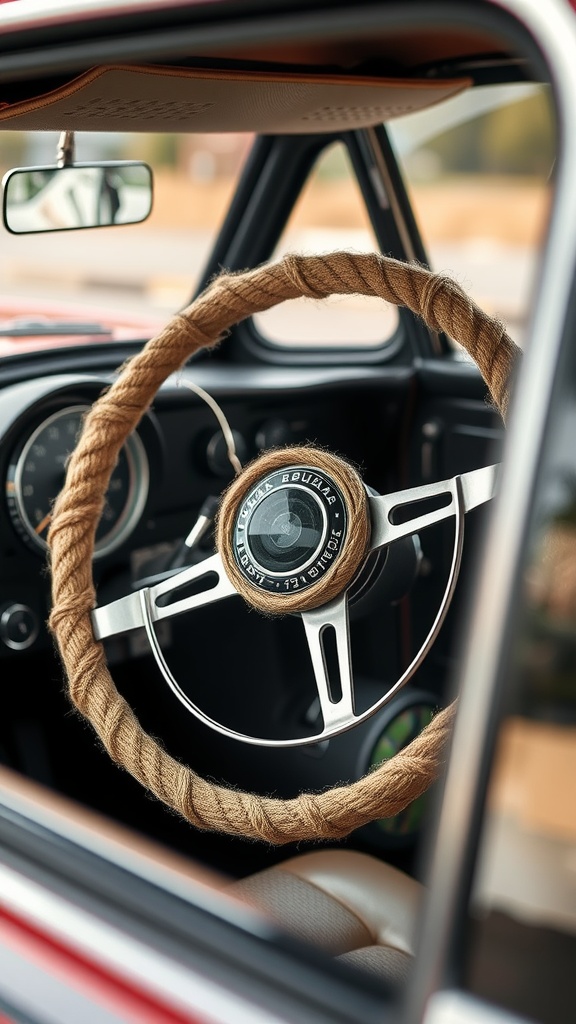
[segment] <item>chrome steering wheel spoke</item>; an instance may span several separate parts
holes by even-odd
[[[208,716],[174,677],[161,648],[155,629],[156,622],[211,604],[239,593],[227,573],[219,553],[93,611],[92,618],[95,639],[102,640],[139,628],[144,629],[162,676],[182,704],[199,720],[221,734],[256,746],[291,747],[318,743],[344,732],[375,715],[414,674],[425,658],[441,628],[456,586],[462,553],[465,513],[492,498],[495,491],[498,466],[490,466],[435,483],[368,498],[371,532],[368,555],[396,541],[449,518],[454,517],[454,547],[446,587],[436,615],[419,650],[397,680],[387,685],[386,692],[372,705],[358,713],[355,708],[348,602],[355,580],[340,595],[324,605],[300,613],[310,654],[322,720],[319,732],[303,737],[268,739],[240,733]],[[287,539],[297,546],[304,531],[296,529],[297,513],[289,519],[285,508],[273,506],[271,514],[276,531],[268,542],[266,533],[257,536],[255,543],[262,557],[269,558],[272,549],[284,569],[280,573],[261,567],[261,578],[273,589],[279,587],[278,578],[298,572],[288,564],[291,553]],[[311,480],[310,489],[313,496],[322,477],[296,468],[287,473],[272,473],[277,491],[290,490],[296,492],[297,512],[303,515],[301,492],[308,476]],[[252,505],[259,509],[274,486],[255,489],[253,503],[247,502],[246,519],[250,517]],[[332,536],[336,527],[323,516],[318,517],[327,536]],[[336,500],[330,487],[325,487],[326,501],[330,507]],[[314,555],[323,550],[324,538]],[[320,508],[320,497],[312,498]],[[247,549],[244,541],[243,558]]]
[[[127,632],[133,629],[145,627],[147,618],[152,623],[181,614],[237,594],[236,589],[225,572],[220,555],[216,553],[201,562],[182,570],[154,585],[142,588],[115,601],[93,610],[92,621],[95,639],[100,640]],[[195,585],[196,593],[178,598],[178,592]],[[143,611],[142,593],[146,595],[147,616]]]
[[[447,518],[458,514],[459,504],[465,513],[492,498],[495,490],[498,465],[492,465],[438,482],[423,485],[368,499],[372,524],[370,551],[376,550],[396,540],[418,532]]]
[[[372,526],[370,553],[398,539],[420,531],[450,517],[455,517],[455,532],[452,562],[444,595],[435,618],[420,649],[403,673],[371,708],[359,715],[355,714],[353,676],[351,660],[348,607],[348,590],[330,603],[301,615],[308,643],[323,720],[323,729],[315,738],[316,742],[350,729],[376,712],[412,677],[426,656],[441,628],[456,586],[462,553],[465,513],[491,499],[495,490],[498,466],[490,466],[438,482],[415,487],[382,496],[368,497]],[[330,680],[325,648],[326,631],[334,630],[338,681]],[[394,522],[397,514],[405,521]]]
[[[323,731],[332,733],[336,730],[341,731],[352,727],[356,722],[354,711],[354,695],[351,657],[348,606],[348,593],[346,592],[329,603],[318,608],[301,613],[315,677],[319,701],[323,719]],[[333,631],[337,666],[337,678],[330,677],[326,654],[326,644],[328,631]]]

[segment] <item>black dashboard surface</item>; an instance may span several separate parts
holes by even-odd
[[[246,464],[263,449],[290,444],[312,444],[339,454],[357,466],[366,484],[381,493],[463,472],[493,462],[502,440],[502,424],[485,400],[485,388],[474,368],[456,363],[451,368],[309,368],[217,366],[209,364],[190,365],[165,383],[138,427],[139,449],[117,466],[108,533],[93,567],[99,605],[114,600],[167,569],[207,499],[216,499],[234,476],[213,410],[187,384],[199,385],[218,400],[234,433],[240,458]],[[0,470],[3,482],[0,542],[0,663],[10,710],[0,731],[0,755],[19,770],[149,831],[174,832],[173,841],[186,846],[190,832],[137,791],[134,782],[107,764],[67,705],[61,670],[46,624],[50,602],[50,583],[44,539],[51,500],[63,482],[67,451],[82,414],[115,375],[77,372],[21,380],[0,392]],[[242,731],[299,729],[310,719],[316,694],[301,621],[295,616],[267,620],[236,597],[170,621],[159,636],[172,670],[206,710]],[[391,721],[388,712],[327,743],[309,747],[263,750],[246,746],[207,730],[184,710],[160,679],[140,631],[106,642],[107,657],[117,684],[148,731],[160,737],[172,753],[204,774],[244,788],[290,796],[306,788],[320,788],[366,773]],[[423,531],[418,576],[397,594],[377,595],[352,610],[352,656],[359,699],[369,701],[402,671],[435,616],[451,557],[452,527],[445,524]],[[460,612],[453,608],[429,657],[393,707],[406,729],[424,726],[433,709],[444,704],[450,672],[452,640]],[[354,840],[402,859],[417,822],[403,821],[395,831],[376,821]],[[459,587],[466,588],[483,513],[476,511],[467,518],[467,544]],[[209,529],[195,550],[195,561],[212,554],[214,541]],[[75,756],[76,772],[69,771],[69,755]],[[210,840],[194,840],[200,852]]]

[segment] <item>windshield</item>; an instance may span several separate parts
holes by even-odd
[[[250,134],[128,134],[78,133],[75,138],[75,161],[82,162],[109,160],[143,160],[153,169],[154,187],[152,214],[141,223],[84,230],[14,235],[1,226],[3,244],[0,248],[0,354],[12,354],[6,331],[16,330],[19,351],[23,350],[29,330],[44,327],[40,334],[64,337],[63,321],[78,320],[92,341],[109,337],[111,328],[115,338],[146,336],[191,299],[227,209],[252,138]],[[0,175],[15,167],[55,165],[59,141],[58,133],[4,132],[0,134]]]
[[[143,161],[152,168],[154,183],[152,214],[139,223],[35,234],[13,234],[1,225],[0,270],[0,356],[43,346],[55,348],[87,341],[146,339],[159,330],[170,316],[192,299],[225,216],[254,135],[243,133],[145,134],[83,132],[75,136],[74,162]],[[555,143],[547,88],[525,83],[469,89],[438,106],[391,120],[387,126],[432,268],[455,278],[486,311],[502,319],[517,342],[523,342],[549,205]],[[314,170],[274,255],[288,249],[321,251],[327,248],[378,249],[366,210],[342,146],[328,148]],[[257,318],[258,329],[271,345],[351,344],[356,348],[384,346],[394,335],[398,311],[391,306],[383,319],[380,305],[353,298],[348,307],[323,308],[316,328],[313,302],[306,300],[306,331],[302,330],[300,306]],[[55,166],[61,141],[58,132],[0,132],[0,174],[19,167]],[[32,175],[18,179],[36,185]]]
[[[455,278],[484,310],[503,320],[514,339],[521,344],[524,338],[550,205],[555,147],[552,107],[547,87],[530,83],[479,87],[465,92],[432,109],[397,119],[389,124],[390,137],[400,160],[410,198],[432,268]]]

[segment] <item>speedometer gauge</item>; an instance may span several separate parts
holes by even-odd
[[[7,505],[15,527],[26,543],[40,550],[48,548],[46,540],[53,502],[63,486],[68,459],[75,446],[88,405],[75,405],[58,410],[42,421],[15,453],[9,466],[6,482]],[[148,493],[149,471],[145,449],[138,435],[134,432],[124,444],[111,477],[105,505],[96,535],[94,557],[102,557],[117,548],[128,536],[140,518]]]

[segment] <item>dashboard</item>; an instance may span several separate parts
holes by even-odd
[[[364,367],[252,367],[206,363],[189,365],[165,383],[124,447],[114,469],[98,531],[93,570],[99,606],[114,600],[182,566],[183,542],[207,507],[212,509],[233,475],[221,427],[213,411],[191,387],[199,386],[218,400],[232,429],[239,458],[244,464],[269,447],[310,443],[342,455],[358,467],[366,484],[378,494],[475,468],[492,461],[503,434],[499,419],[487,404],[475,369],[455,365],[452,370]],[[0,547],[0,665],[12,714],[0,733],[0,757],[29,773],[126,821],[126,785],[135,825],[158,831],[149,800],[133,794],[131,780],[114,778],[111,788],[94,780],[84,727],[70,717],[53,642],[46,625],[51,600],[46,539],[52,502],[57,495],[86,410],[115,377],[109,373],[64,373],[21,380],[2,389],[0,405],[0,471],[2,483]],[[174,755],[192,764],[202,773],[248,789],[286,796],[359,776],[414,737],[444,702],[457,611],[451,611],[431,654],[413,681],[374,719],[326,743],[288,749],[257,749],[211,732],[189,715],[159,678],[141,629],[106,641],[106,654],[116,683],[146,729],[162,739]],[[157,635],[175,677],[203,711],[235,730],[253,735],[305,734],[317,709],[313,675],[300,617],[265,618],[234,598],[161,623]],[[388,584],[351,607],[353,660],[358,701],[370,704],[382,690],[382,682],[398,677],[434,617],[450,560],[451,527],[443,523],[418,537],[419,555],[396,590]],[[370,849],[386,849],[386,856],[405,856],[425,810],[420,802],[395,819],[366,826],[359,839]],[[185,558],[198,562],[214,552],[213,531],[208,527]],[[77,751],[77,775],[71,778],[62,751]],[[482,513],[467,517],[467,535],[473,538]],[[180,843],[185,842],[184,826],[171,822]],[[98,762],[98,780],[115,770]],[[461,576],[468,572],[466,553]]]
[[[108,579],[115,566],[130,565],[132,573],[144,572],[147,561],[152,565],[187,535],[204,501],[218,496],[233,475],[220,425],[211,410],[187,386],[186,373],[166,386],[122,449],[108,489],[105,508],[97,532],[95,548],[95,575]],[[23,611],[14,617],[7,611],[11,605],[24,609],[31,588],[38,598],[38,579],[46,559],[51,506],[64,481],[67,461],[81,429],[83,415],[113,377],[67,374],[37,378],[4,388],[0,405],[0,463],[3,484],[1,562],[2,616],[0,628],[0,657],[28,650],[41,640],[39,614],[42,618],[46,607],[36,599],[28,610],[29,633],[22,623]],[[252,372],[250,388],[241,393],[241,374],[217,375],[195,370],[194,381],[206,383],[213,393],[223,393],[239,458],[244,462],[267,448],[310,440],[327,445],[336,443],[334,416],[329,414],[330,394],[326,392],[326,373],[301,373],[298,385],[297,375],[290,374],[291,402],[286,402],[286,381],[280,394],[273,395],[273,378],[269,374],[270,397]],[[311,413],[308,392],[324,394]],[[397,404],[388,404],[388,416],[395,416]],[[360,389],[370,385],[370,376],[365,374]]]

